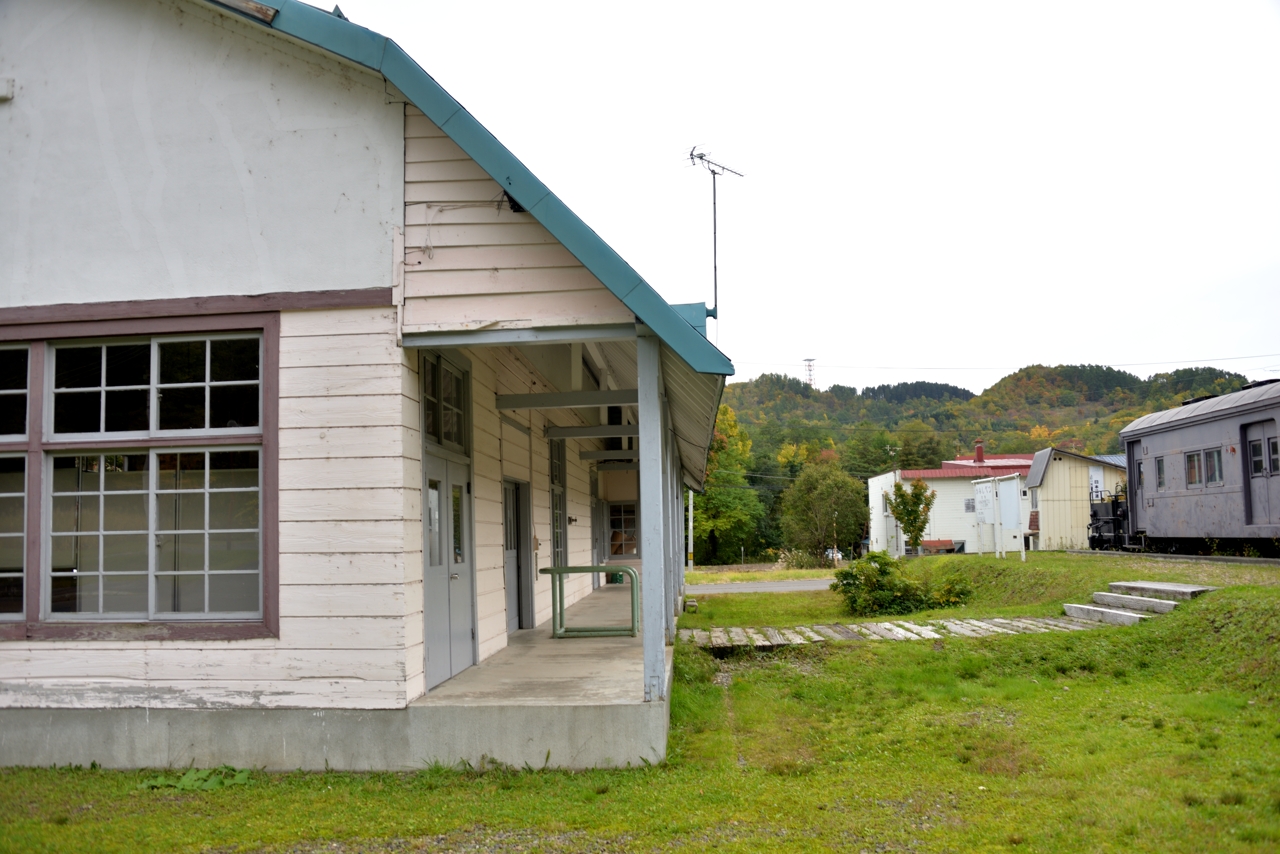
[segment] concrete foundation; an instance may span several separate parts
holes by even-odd
[[[514,766],[570,768],[615,767],[665,760],[672,681],[672,649],[666,648],[665,698],[644,703],[640,638],[550,638],[550,624],[512,634],[507,648],[446,682],[403,709],[365,711],[305,709],[66,709],[0,708],[0,766],[88,765],[94,761],[107,768],[236,766],[269,770],[417,770],[437,762],[447,765],[495,761]],[[617,623],[615,610],[629,615],[627,592],[622,587],[601,589],[567,610],[569,623]]]

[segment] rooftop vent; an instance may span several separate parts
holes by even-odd
[[[1218,397],[1220,395],[1214,394],[1210,394],[1192,398],[1184,401],[1180,405],[1185,406]]]
[[[1261,387],[1277,383],[1280,383],[1280,379],[1273,378],[1269,379],[1266,379],[1254,381],[1246,384],[1241,387],[1241,390],[1248,390],[1254,388]]]

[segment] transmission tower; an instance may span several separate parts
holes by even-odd
[[[814,358],[803,359],[806,365],[806,383],[812,388],[816,388],[815,379]]]

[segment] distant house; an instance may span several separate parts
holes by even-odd
[[[978,546],[973,481],[977,479],[1013,475],[1027,476],[1034,454],[986,455],[979,440],[974,454],[943,462],[939,469],[897,470],[871,478],[867,484],[870,515],[870,549],[900,556],[907,552],[906,540],[888,505],[895,482],[906,484],[919,478],[938,493],[921,548],[922,553],[977,552]],[[1027,532],[1030,520],[1030,505],[1028,497],[1022,489],[1022,531]],[[988,530],[983,533],[986,550],[994,550],[993,533]],[[1011,550],[1017,548],[1016,541],[1005,544]]]
[[[1087,549],[1091,498],[1125,489],[1127,474],[1124,455],[1085,456],[1058,448],[1047,448],[1035,453],[1027,481],[1031,504],[1030,524],[1032,548],[1036,550]]]

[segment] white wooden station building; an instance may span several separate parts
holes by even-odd
[[[682,581],[685,490],[701,490],[717,406],[732,363],[705,339],[705,306],[671,306],[391,40],[296,0],[50,0],[0,5],[0,764],[231,765],[276,768],[412,768],[464,760],[575,767],[661,760],[665,755],[672,640]],[[629,586],[602,583],[611,561],[639,570],[640,636],[551,639],[551,566],[601,566],[565,581],[569,616],[628,615]]]

